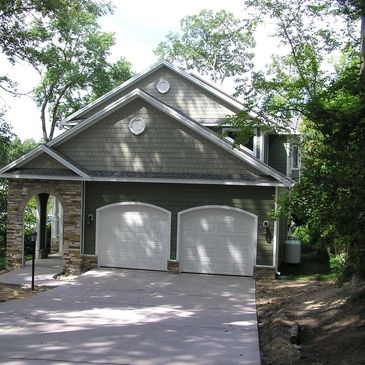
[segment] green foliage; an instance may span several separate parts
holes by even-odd
[[[335,275],[336,273],[336,277],[343,279],[348,279],[350,275],[351,271],[351,267],[349,265],[348,255],[344,252],[342,252],[336,255],[331,254],[330,257],[330,266],[331,270]]]
[[[10,143],[10,142],[12,135],[11,128],[3,119],[3,115],[0,110],[0,167],[5,165],[7,163],[8,159],[8,150]]]
[[[297,239],[301,242],[303,252],[304,251],[309,251],[314,249],[312,242],[311,232],[306,225],[303,225],[296,228],[293,233],[293,237]]]
[[[38,145],[34,140],[30,139],[26,140],[22,143],[20,139],[16,137],[11,138],[15,136],[11,133],[10,127],[3,121],[0,127],[0,141],[1,161],[0,165],[1,167],[20,157],[34,148]],[[0,178],[0,254],[5,251],[6,241],[6,231],[7,209],[7,194],[8,188],[6,180]]]
[[[25,208],[24,215],[24,234],[29,236],[34,230],[36,226],[36,209],[37,211],[36,201],[35,197],[32,197],[28,202]]]
[[[22,142],[17,136],[10,141],[9,149],[8,147],[7,154],[7,164],[13,161],[29,152],[39,145],[40,143],[31,138],[32,139],[27,139]]]
[[[296,224],[305,228],[313,243],[327,248],[331,256],[337,273],[346,276],[351,272],[363,273],[365,268],[365,252],[363,236],[363,229],[365,222],[365,158],[365,101],[364,86],[359,76],[360,66],[360,35],[357,31],[359,23],[359,15],[365,15],[355,7],[357,1],[349,2],[322,0],[294,0],[290,2],[282,0],[247,0],[246,5],[251,6],[257,13],[270,18],[276,25],[275,35],[282,46],[288,50],[287,55],[274,57],[266,72],[254,73],[252,89],[248,89],[243,84],[237,91],[243,97],[249,110],[258,105],[270,120],[274,120],[279,127],[288,130],[293,118],[300,118],[302,122],[302,130],[300,143],[302,164],[301,180],[292,187],[289,194],[281,199],[278,215],[291,215]],[[235,125],[245,124],[247,119],[239,115]],[[259,117],[255,118],[258,124],[262,122]],[[307,234],[301,238],[307,240]]]
[[[56,125],[66,116],[127,79],[131,76],[131,65],[123,58],[119,59],[115,64],[108,62],[111,47],[115,44],[114,34],[101,31],[97,21],[100,16],[111,12],[112,8],[109,3],[89,0],[32,0],[26,1],[6,1],[0,5],[0,46],[11,62],[20,60],[29,64],[41,75],[41,82],[33,90],[33,97],[39,107],[44,141],[47,142],[53,138]]]
[[[0,110],[0,167],[4,166],[8,161],[8,153],[10,146],[12,134],[10,126],[5,122],[3,118],[4,112]],[[4,180],[0,178],[0,255],[4,251],[6,239],[6,220],[7,216],[6,212],[7,206],[6,202],[7,194],[7,186]]]
[[[47,23],[51,20],[55,22],[60,30],[67,29],[67,23],[69,18],[80,13],[87,13],[95,17],[112,12],[112,7],[110,3],[102,1],[80,0],[2,0],[0,4],[0,46],[11,62],[15,62],[18,59],[28,59],[31,55],[36,53],[38,46],[49,39],[49,34],[47,31]]]
[[[160,42],[155,50],[155,54],[159,57],[178,64],[186,69],[194,69],[198,71],[203,75],[207,75],[215,82],[219,81],[222,82],[227,77],[241,75],[252,69],[252,61],[253,55],[251,47],[254,46],[253,32],[256,26],[256,22],[248,22],[236,18],[233,14],[223,10],[216,12],[209,10],[202,10],[198,14],[186,17],[181,20],[181,34],[170,32],[166,37],[166,41]]]

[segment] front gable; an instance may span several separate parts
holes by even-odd
[[[70,126],[81,123],[94,114],[134,90],[139,89],[145,92],[198,122],[208,126],[216,126],[223,122],[227,116],[236,114],[242,109],[242,105],[236,100],[232,98],[215,86],[213,86],[206,82],[177,68],[166,61],[159,61],[149,69],[134,77],[82,109],[67,118],[64,122],[65,126]],[[168,82],[169,88],[167,92],[163,93],[158,90],[158,83],[162,80]]]
[[[127,181],[177,182],[283,186],[289,186],[292,182],[282,174],[255,158],[250,152],[233,148],[232,144],[222,139],[203,125],[219,124],[227,114],[233,114],[239,111],[242,105],[217,88],[172,66],[164,61],[160,61],[147,72],[134,78],[79,111],[67,119],[74,126],[47,144],[38,148],[0,171],[3,177],[12,177],[11,173],[16,169],[38,172],[42,169],[47,177],[51,172],[57,172],[54,176],[63,174],[66,180],[71,174],[82,180]],[[134,118],[141,118],[147,127],[141,135],[134,135],[128,127]],[[157,87],[162,80],[168,83],[165,91]]]
[[[0,172],[1,176],[5,178],[31,178],[62,179],[66,178],[72,180],[78,180],[87,179],[88,177],[86,172],[67,157],[62,155],[57,151],[44,145],[40,145],[33,150],[1,169]]]
[[[0,171],[4,177],[10,177],[9,172],[16,167],[24,167],[25,162],[32,168],[44,168],[44,160],[35,160],[43,152],[50,156],[84,180],[175,182],[204,183],[283,186],[289,186],[292,181],[256,159],[248,153],[234,149],[231,144],[221,139],[208,129],[148,94],[138,89],[112,103],[83,122],[54,139],[45,146],[41,146],[21,159],[16,161]],[[134,118],[142,118],[147,128],[141,135],[134,135],[128,127]],[[55,163],[46,158],[48,164],[53,168]],[[67,173],[65,179],[71,174]]]
[[[227,116],[236,114],[239,110],[226,102],[219,100],[217,96],[213,95],[185,78],[166,67],[158,68],[154,73],[143,78],[135,84],[125,89],[118,93],[109,100],[106,100],[95,108],[90,110],[83,115],[83,118],[87,118],[93,115],[96,110],[100,110],[107,105],[126,95],[133,90],[137,88],[143,91],[198,122],[207,126],[215,126],[221,124]],[[169,90],[165,93],[158,92],[158,86],[161,81],[169,83]]]
[[[68,156],[74,161],[87,169],[91,176],[119,176],[135,174],[139,176],[171,177],[210,178],[220,180],[235,180],[256,182],[271,181],[273,179],[267,179],[263,173],[229,153],[172,117],[161,111],[143,99],[138,98],[125,105],[55,148],[63,154]],[[145,131],[139,135],[134,135],[129,128],[129,123],[135,118],[141,118],[146,124]]]

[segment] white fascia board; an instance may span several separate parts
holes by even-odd
[[[207,79],[200,74],[194,70],[188,72],[189,75],[199,80],[209,86],[215,89],[221,93],[225,95],[234,101],[239,103],[243,109],[243,103],[231,95],[225,90],[221,87],[216,84],[212,81]]]
[[[251,150],[243,145],[239,145],[239,149],[240,149],[246,153],[250,154],[254,156],[254,151]],[[226,136],[228,137],[223,137],[224,141],[225,140],[232,145],[233,145],[235,141],[230,137]]]
[[[145,77],[152,73],[156,70],[163,66],[167,62],[160,60],[149,67],[143,71],[137,74],[128,80],[97,99],[87,105],[69,116],[62,121],[60,124],[67,125],[69,121],[83,114],[94,107],[103,102],[106,101],[118,93],[137,82],[144,77]]]
[[[195,77],[164,60],[160,60],[143,71],[139,73],[119,86],[115,88],[86,106],[72,114],[62,121],[61,124],[66,125],[70,124],[68,122],[75,118],[80,116],[89,110],[103,102],[106,101],[118,93],[122,91],[128,87],[134,84],[143,78],[149,75],[158,69],[164,66],[173,71],[182,77],[201,87],[202,88],[222,100],[223,100],[233,107],[239,112],[243,109],[243,105],[237,100],[230,96],[225,92],[214,86],[208,84]],[[256,113],[252,113],[252,117],[257,117]]]
[[[62,143],[89,127],[117,109],[139,97],[158,109],[196,132],[227,151],[260,171],[273,177],[278,180],[286,186],[291,186],[291,180],[255,158],[248,153],[242,151],[237,149],[233,149],[231,144],[223,140],[210,131],[204,128],[197,123],[192,121],[177,111],[167,105],[162,103],[158,100],[139,89],[136,89],[112,103],[84,121],[84,123],[78,125],[52,140],[48,145],[53,146]]]
[[[203,128],[196,123],[190,120],[165,104],[162,103],[143,92],[142,93],[142,98],[149,102],[154,106],[163,112],[178,120],[198,133],[224,149],[242,160],[260,171],[271,176],[285,184],[287,186],[291,186],[291,180],[285,176],[277,172],[272,168],[264,163],[258,160],[248,153],[237,149],[233,149],[231,144],[215,135],[214,133],[208,130]]]
[[[88,175],[84,172],[73,165],[73,164],[66,160],[55,151],[51,149],[46,146],[40,146],[43,147],[43,151],[49,155],[63,165],[81,177],[86,180],[90,179],[90,176]]]
[[[10,179],[24,179],[45,180],[49,180],[76,181],[81,181],[85,180],[82,177],[78,176],[71,176],[67,177],[63,176],[40,175],[24,174],[18,174],[4,173],[0,176],[1,178]]]
[[[145,178],[123,177],[119,177],[115,178],[111,177],[91,177],[86,181],[92,182],[130,182],[137,183],[182,184],[186,184],[193,185],[197,184],[204,185],[213,185],[236,186],[282,187],[286,187],[287,186],[279,182],[265,183],[255,183],[224,180],[193,179],[180,179],[158,178]],[[82,177],[76,176],[71,176],[67,177],[63,176],[39,175],[25,174],[16,174],[7,173],[1,174],[1,178],[12,179],[25,179],[48,180],[73,181],[85,181]]]
[[[89,176],[69,162],[65,160],[54,151],[50,149],[44,145],[40,145],[28,153],[19,158],[6,166],[0,170],[1,177],[4,177],[16,176],[18,177],[22,175],[6,174],[6,172],[17,167],[20,167],[43,153],[45,153],[56,160],[67,168],[86,180],[89,179]]]
[[[280,182],[264,183],[245,182],[225,180],[219,180],[197,179],[188,179],[180,178],[182,179],[174,178],[157,178],[119,177],[92,177],[90,181],[101,182],[123,182],[146,183],[157,183],[180,184],[191,184],[214,185],[218,185],[241,186],[248,186],[271,187],[286,187],[286,185]]]
[[[52,140],[48,144],[50,147],[61,144],[94,124],[100,120],[104,117],[110,114],[119,108],[128,103],[134,100],[138,97],[143,97],[141,93],[146,94],[139,89],[135,89],[126,95],[115,101],[85,120],[83,123],[79,124],[63,133]]]
[[[166,61],[162,60],[161,62],[168,68],[184,78],[188,80],[212,94],[228,103],[238,111],[242,111],[243,107],[242,103],[230,96],[225,92],[220,90],[217,86],[213,86],[202,80],[186,72],[171,64]]]
[[[32,159],[38,156],[43,152],[42,147],[43,146],[37,146],[36,148],[29,152],[12,162],[7,165],[0,170],[0,174],[2,175],[11,169],[22,165]]]

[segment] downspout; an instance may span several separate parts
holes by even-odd
[[[278,258],[279,238],[279,219],[276,219],[274,223],[274,235],[273,244],[274,242],[273,249],[273,266],[275,270],[275,275],[280,275],[280,273],[278,270]],[[274,208],[276,213],[278,209],[279,188],[278,186],[275,186],[275,204]]]
[[[84,253],[84,233],[85,213],[85,187],[86,183],[83,179],[82,183],[81,200],[81,218],[80,237],[80,255],[83,255]]]

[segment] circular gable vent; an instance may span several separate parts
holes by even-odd
[[[135,135],[139,135],[143,133],[146,127],[146,123],[145,122],[142,118],[137,117],[135,118],[134,118],[130,121],[129,126],[130,131]]]
[[[162,79],[158,82],[157,86],[157,90],[161,93],[164,94],[168,92],[170,88],[170,85],[168,81],[164,79]]]

